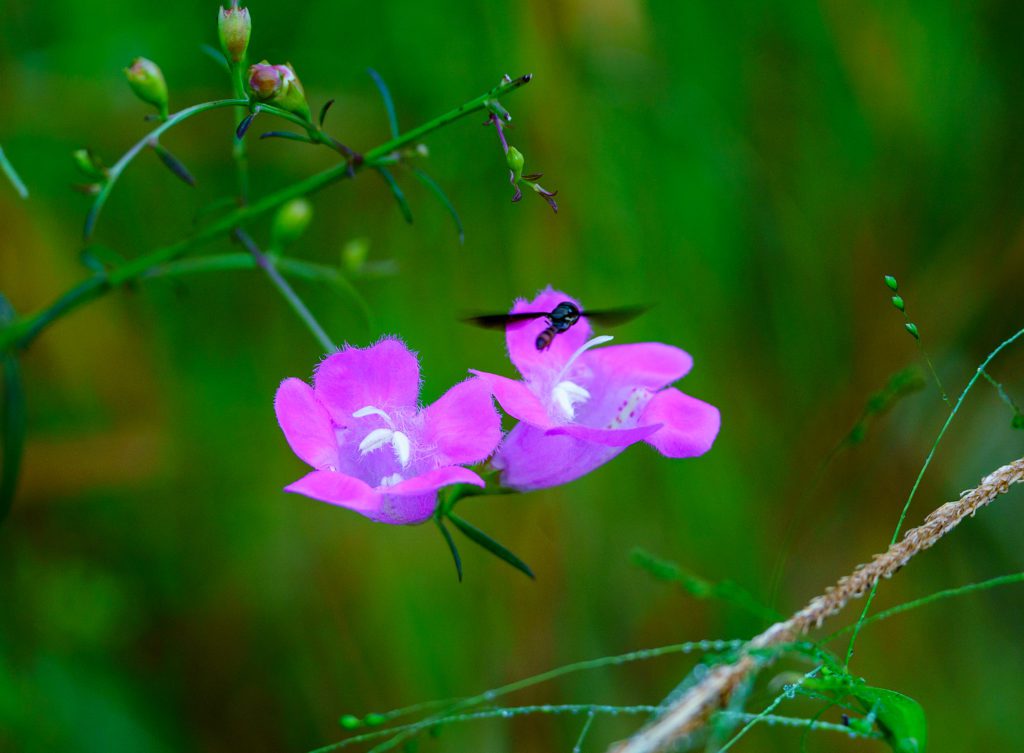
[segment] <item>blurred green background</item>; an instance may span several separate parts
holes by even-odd
[[[880,277],[894,273],[948,392],[957,394],[986,353],[1021,326],[1024,270],[1024,6],[1014,2],[698,3],[613,1],[252,3],[252,57],[295,64],[314,106],[336,97],[329,129],[360,150],[387,140],[385,111],[365,69],[372,65],[389,83],[405,129],[491,88],[503,74],[535,73],[532,84],[503,101],[516,118],[510,137],[560,197],[557,217],[532,194],[514,206],[499,146],[477,116],[430,136],[428,168],[460,210],[467,232],[461,248],[445,210],[407,173],[398,173],[416,217],[406,226],[383,182],[370,173],[314,195],[315,223],[291,253],[333,265],[350,239],[368,238],[371,261],[394,260],[397,276],[354,281],[375,315],[367,328],[352,301],[323,286],[296,284],[334,338],[359,345],[395,332],[421,353],[425,401],[433,401],[471,367],[511,374],[500,335],[457,325],[464,312],[496,310],[551,283],[596,307],[653,301],[655,310],[615,332],[620,341],[659,340],[687,348],[697,365],[679,386],[721,408],[723,431],[708,457],[675,462],[639,446],[575,484],[531,494],[465,502],[464,516],[508,545],[535,568],[534,583],[466,542],[462,585],[435,528],[374,525],[352,513],[280,492],[303,471],[273,420],[272,394],[283,377],[310,375],[320,349],[262,275],[244,270],[149,283],[105,297],[47,330],[23,357],[30,429],[19,496],[0,532],[0,751],[304,751],[342,737],[337,717],[479,691],[571,661],[686,640],[751,636],[764,625],[728,604],[695,600],[631,565],[628,552],[639,545],[711,580],[729,579],[787,613],[886,544],[913,480],[948,410],[932,386],[900,403],[811,488],[818,467],[892,373],[920,360]],[[36,311],[86,274],[78,259],[87,198],[73,192],[72,149],[90,145],[110,164],[148,128],[120,70],[139,54],[159,62],[171,87],[172,109],[230,94],[224,74],[199,48],[215,42],[216,4],[0,0],[0,142],[33,193],[26,203],[0,183],[0,288],[20,312]],[[930,717],[932,751],[1015,749],[1024,690],[1024,593],[1011,587],[929,607],[865,630],[851,671],[920,700]],[[131,258],[189,233],[197,211],[232,192],[231,114],[223,110],[192,120],[163,139],[199,179],[189,190],[146,154],[124,176],[100,220],[96,239]],[[1024,567],[1018,490],[882,586],[876,609]],[[995,390],[980,384],[953,425],[909,515],[912,523],[1024,449]],[[677,657],[569,678],[515,697],[510,702],[658,703],[694,661]],[[465,724],[423,741],[422,750],[571,750],[581,722],[547,718]],[[254,194],[260,196],[333,163],[330,153],[297,143],[250,140]],[[1020,404],[1024,401],[1024,355],[1012,350],[991,369]],[[800,732],[755,730],[736,750],[797,750]],[[640,721],[597,721],[585,750],[601,750]],[[808,750],[882,750],[817,732]],[[773,693],[756,690],[750,708],[762,709]],[[815,708],[792,704],[779,711],[810,714]],[[226,239],[199,253],[231,251]],[[265,240],[269,219],[251,226]]]

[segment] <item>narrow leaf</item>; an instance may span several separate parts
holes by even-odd
[[[536,578],[531,569],[517,556],[501,544],[469,523],[449,511],[448,518],[457,528],[472,541],[506,562],[532,579]]]
[[[0,424],[3,439],[2,464],[0,471],[0,523],[5,519],[11,508],[17,485],[23,451],[25,428],[25,400],[19,365],[14,352],[12,350],[3,357],[4,396]],[[0,296],[0,322],[6,323],[12,320],[14,313],[5,299]]]
[[[230,72],[230,66],[222,51],[208,44],[200,44],[200,50],[207,55],[216,63],[226,71]]]
[[[287,131],[273,131],[260,134],[260,139],[275,138],[280,138],[307,143],[313,143],[309,137],[305,135]]]
[[[927,726],[924,711],[920,704],[912,698],[892,690],[859,685],[855,685],[849,691],[864,706],[866,714],[874,712],[877,725],[886,736],[886,741],[895,753],[925,753],[927,742]]]
[[[102,274],[125,263],[125,258],[113,249],[102,244],[92,244],[82,249],[80,253],[80,262],[95,273]]]
[[[441,516],[435,516],[434,519],[444,538],[451,552],[456,569],[459,582],[462,582],[463,576],[461,558],[452,536],[444,524]]]
[[[367,71],[374,81],[382,97],[387,113],[391,135],[394,139],[399,136],[399,132],[396,114],[392,98],[389,89],[381,76],[373,68],[368,68]]]
[[[412,213],[404,194],[390,171],[383,167],[376,167],[379,174],[386,180],[407,223],[412,224],[413,220]]]
[[[28,198],[29,194],[27,188],[4,153],[3,148],[0,146],[0,169],[6,176],[18,194],[23,199]]]
[[[323,105],[319,113],[318,123],[322,127],[324,123],[325,117],[335,101],[334,99],[330,99]]]
[[[259,108],[257,107],[242,120],[237,127],[235,135],[238,141],[242,140],[257,114],[260,112]]]
[[[413,168],[412,172],[427,188],[433,192],[449,212],[456,226],[460,245],[464,243],[464,228],[460,216],[452,203],[438,183],[427,173],[423,170],[419,168]]]
[[[166,167],[177,177],[189,186],[195,186],[195,179],[181,161],[178,159],[164,147],[154,140],[150,145],[151,149],[156,153]]]

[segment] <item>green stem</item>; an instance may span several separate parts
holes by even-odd
[[[5,155],[2,147],[0,147],[0,172],[4,173],[16,191],[22,199],[28,198],[29,194],[27,188],[14,168]]]
[[[232,153],[236,166],[239,199],[242,206],[248,202],[249,192],[249,176],[246,140],[233,138]],[[238,99],[247,99],[243,78],[246,68],[244,56],[242,60],[234,65],[230,71],[234,95]],[[237,120],[239,121],[247,115],[248,111],[247,106],[237,108]]]
[[[246,232],[240,228],[235,230],[235,235],[239,239],[256,261],[257,265],[265,271],[268,277],[293,309],[303,321],[327,353],[334,352],[337,348],[312,313],[277,269],[270,257],[263,252]]]
[[[197,246],[231,230],[247,220],[260,215],[294,198],[304,196],[350,176],[353,172],[347,163],[342,163],[275,192],[250,205],[236,209],[201,229],[192,236],[174,244],[157,249],[109,272],[86,280],[65,293],[46,309],[17,320],[0,331],[0,353],[13,347],[26,348],[44,328],[81,305],[97,298],[109,290],[125,284],[143,275],[153,267],[169,262]],[[489,91],[440,116],[378,146],[366,153],[364,163],[356,168],[374,164],[399,149],[461,118],[485,108],[490,100],[519,88],[531,79],[530,74],[510,81],[504,81]],[[196,114],[196,108],[212,109],[216,107],[239,106],[239,100],[222,100],[189,108],[174,115],[164,126],[179,121],[184,113]],[[154,137],[152,132],[145,139]]]

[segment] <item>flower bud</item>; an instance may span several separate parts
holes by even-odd
[[[341,251],[342,262],[346,269],[353,274],[357,274],[361,272],[365,266],[369,251],[369,239],[364,237],[358,237],[347,241]]]
[[[506,158],[507,164],[513,175],[512,183],[517,183],[521,180],[523,168],[525,163],[525,159],[521,152],[514,146],[510,146],[506,154]]]
[[[898,296],[892,296],[892,303],[896,309],[902,312],[905,311],[905,305],[904,301],[902,297],[897,295]]]
[[[107,172],[98,158],[89,149],[80,149],[72,152],[72,158],[76,166],[83,175],[93,180],[102,181],[107,179]]]
[[[313,211],[310,202],[302,198],[298,198],[285,203],[277,212],[272,223],[272,241],[275,248],[282,249],[289,245],[300,237],[304,232],[312,219]]]
[[[896,292],[898,289],[898,283],[895,277],[890,275],[885,275],[884,278],[885,283],[892,291]]]
[[[301,83],[290,65],[270,65],[264,61],[249,68],[249,88],[256,99],[272,104],[302,117],[306,120],[310,120],[311,114]]]
[[[218,16],[218,29],[221,45],[225,55],[231,63],[238,63],[243,60],[248,47],[251,34],[251,19],[247,8],[239,8],[236,3],[227,9],[221,7]]]
[[[168,112],[168,92],[165,80],[159,67],[151,61],[145,58],[140,57],[135,59],[130,67],[125,69],[125,75],[133,91],[141,100],[156,107],[161,117],[166,119]]]

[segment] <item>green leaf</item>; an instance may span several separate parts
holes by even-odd
[[[501,544],[469,523],[449,511],[448,519],[469,539],[534,580],[535,576],[531,569],[517,556]]]
[[[389,89],[381,76],[373,68],[368,68],[367,71],[374,81],[382,97],[387,113],[391,135],[393,138],[397,138],[399,134],[397,119],[393,101]]]
[[[867,714],[874,712],[876,723],[885,736],[886,741],[896,753],[925,753],[927,742],[927,728],[925,714],[920,704],[912,698],[892,690],[860,685],[856,685],[849,691],[864,707]]]
[[[3,439],[2,464],[0,471],[0,523],[5,519],[11,508],[17,485],[23,451],[26,421],[25,398],[19,365],[13,350],[3,357],[4,396],[0,424]],[[6,300],[0,295],[0,323],[10,322],[14,317],[14,312]]]
[[[288,131],[268,131],[270,132],[265,132],[260,135],[260,140],[271,138],[280,138],[310,144],[315,143],[306,135]]]
[[[464,243],[464,228],[460,217],[451,201],[437,182],[428,174],[423,170],[419,168],[413,168],[412,172],[427,188],[433,192],[445,207],[451,216],[456,226],[460,245]]]
[[[450,533],[445,526],[440,516],[435,516],[434,519],[444,538],[452,554],[459,581],[461,582],[463,578],[462,564],[460,555],[453,539]]]
[[[24,199],[28,198],[29,194],[27,188],[14,168],[5,155],[1,146],[0,149],[0,172],[4,173],[20,197]]]
[[[377,172],[386,180],[407,223],[411,224],[413,221],[412,213],[404,194],[390,171],[383,167],[377,167]]]

